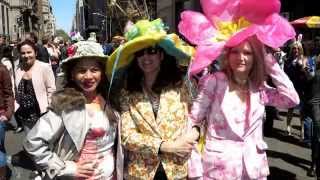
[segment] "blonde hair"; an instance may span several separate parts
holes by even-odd
[[[266,50],[264,44],[259,41],[256,36],[252,36],[244,40],[249,43],[252,49],[253,53],[253,64],[248,76],[254,90],[258,90],[263,84],[266,79],[265,65],[264,63],[266,56]],[[222,70],[230,81],[234,81],[233,73],[229,64],[229,60],[228,59],[231,51],[233,47],[226,47],[223,55],[222,62]]]
[[[290,46],[290,50],[289,52],[290,58],[294,58],[291,56],[293,56],[292,51],[294,47],[297,47],[298,48],[299,56],[298,58],[302,58],[304,55],[304,50],[302,45],[301,42],[297,41],[294,41]]]

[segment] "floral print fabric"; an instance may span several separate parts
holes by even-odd
[[[122,113],[121,118],[122,122],[121,127],[121,133],[122,143],[128,154],[128,170],[128,179],[148,179],[152,180],[161,162],[168,179],[186,179],[187,175],[187,158],[180,158],[171,154],[161,153],[159,154],[160,145],[162,141],[174,140],[186,131],[187,125],[188,95],[186,86],[179,86],[175,87],[170,87],[163,89],[160,95],[160,103],[156,118],[153,112],[152,107],[147,95],[143,93],[129,93],[123,90],[121,103]]]

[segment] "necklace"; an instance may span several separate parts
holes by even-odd
[[[101,104],[101,100],[99,96],[95,96],[92,100],[91,103],[100,104]]]
[[[95,96],[94,96],[89,99],[88,100],[86,106],[95,110],[100,110],[104,109],[106,102],[102,96],[101,95],[97,95]]]
[[[248,88],[248,80],[246,79],[242,80],[238,78],[234,77],[231,82],[232,82],[234,89],[235,90],[239,93],[242,94],[244,94],[248,92],[249,91]]]
[[[236,84],[240,85],[241,86],[246,85],[248,81],[248,79],[241,79],[235,76],[233,77],[235,78],[233,78]]]

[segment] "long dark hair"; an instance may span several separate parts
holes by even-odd
[[[160,49],[160,53],[163,53],[164,56],[160,66],[160,70],[155,82],[152,88],[153,91],[159,94],[164,87],[173,86],[178,85],[179,82],[182,82],[183,77],[183,73],[182,72],[178,67],[175,57],[169,55],[162,49]],[[143,71],[142,71],[138,65],[137,58],[135,58],[129,66],[127,72],[127,90],[131,92],[142,92],[142,85],[141,83],[144,77]]]
[[[105,64],[100,61],[96,61],[98,62],[98,65],[101,70],[101,80],[97,87],[97,92],[106,100],[107,104],[108,105],[117,110],[119,110],[119,104],[117,100],[116,96],[112,95],[114,94],[114,91],[111,91],[109,97],[108,94],[109,82],[105,73]],[[70,62],[69,61],[66,65],[64,69],[65,74],[64,81],[64,88],[73,88],[80,92],[82,92],[81,88],[72,80],[72,71],[78,61],[79,63],[79,60],[74,60]],[[113,115],[110,115],[107,107],[107,114],[109,118],[111,117],[113,120],[114,112]]]

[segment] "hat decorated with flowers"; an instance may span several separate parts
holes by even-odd
[[[261,0],[258,2],[255,0],[200,0],[204,14],[192,11],[185,11],[181,13],[181,20],[178,25],[179,31],[185,37],[192,43],[197,45],[195,56],[189,68],[189,75],[193,75],[200,72],[206,67],[210,65],[222,52],[225,47],[234,47],[249,37],[254,35],[265,45],[275,48],[282,46],[286,41],[295,37],[295,31],[288,21],[279,15],[281,5],[279,0]]]
[[[104,55],[102,46],[100,44],[93,41],[81,41],[79,42],[74,44],[75,48],[73,55],[63,60],[62,61],[62,69],[66,70],[65,69],[65,68],[70,62],[74,62],[75,60],[79,60],[84,58],[89,59],[95,59],[100,61],[104,63],[108,60],[108,56]]]
[[[76,42],[83,41],[84,39],[79,32],[71,32],[70,35],[71,41]]]
[[[194,48],[188,45],[175,34],[167,34],[167,28],[164,24],[161,19],[157,19],[152,21],[147,20],[143,20],[137,21],[134,25],[133,23],[128,27],[126,27],[127,31],[125,35],[127,42],[121,45],[111,54],[106,66],[107,72],[107,76],[112,79],[113,74],[119,69],[128,66],[134,58],[134,53],[139,51],[145,48],[156,45],[160,47],[168,54],[175,57],[178,61],[180,65],[184,65],[187,66],[194,52]]]

